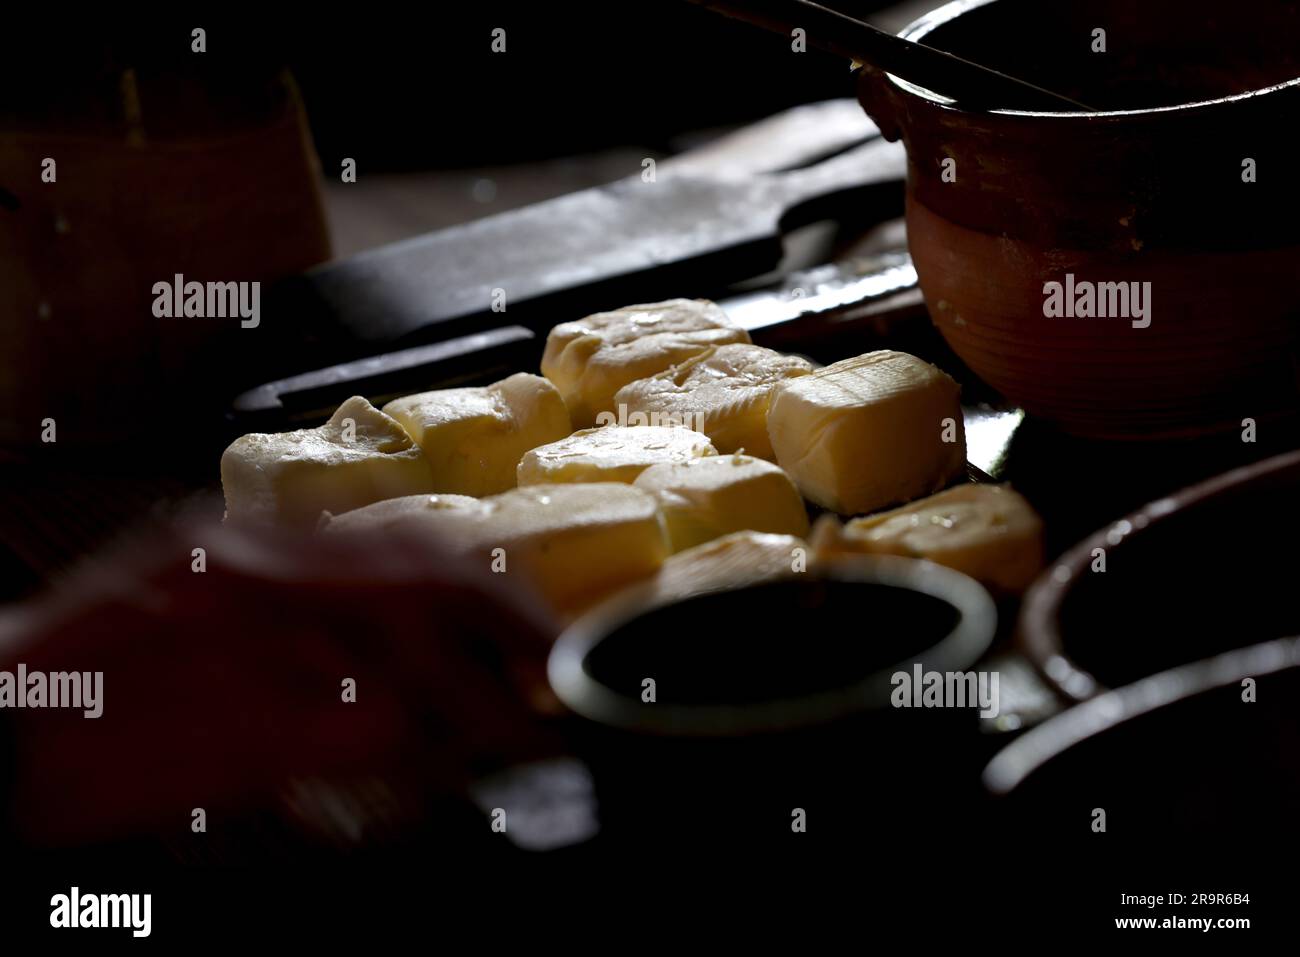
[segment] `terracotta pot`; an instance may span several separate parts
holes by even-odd
[[[75,448],[156,434],[167,413],[185,407],[192,424],[201,403],[220,403],[239,374],[265,360],[284,317],[269,317],[256,328],[242,328],[239,318],[157,318],[153,285],[183,275],[186,281],[261,282],[303,270],[330,257],[330,245],[320,190],[320,173],[296,86],[284,72],[235,88],[136,77],[123,73],[124,115],[105,122],[89,116],[64,117],[0,132],[0,188],[7,208],[0,208],[0,325],[7,346],[0,354],[0,448]],[[58,446],[41,446],[44,419],[56,421]],[[46,157],[55,160],[53,183],[41,179]]]
[[[904,35],[1034,81],[1099,109],[1095,112],[966,111],[941,96],[898,79],[865,71],[859,98],[888,138],[903,138],[909,153],[907,216],[910,248],[932,318],[951,346],[978,375],[1029,412],[1053,420],[1072,433],[1110,439],[1213,432],[1297,408],[1300,391],[1296,357],[1300,339],[1300,250],[1293,215],[1300,206],[1300,184],[1291,172],[1294,119],[1300,107],[1299,4],[1251,0],[1236,4],[1103,2],[1050,6],[1016,0],[964,0],[946,5],[904,30]],[[1148,283],[1147,313],[1110,317],[1048,316],[1048,282],[1083,290],[1083,283]],[[1105,30],[1106,52],[1094,52],[1097,29]],[[1253,159],[1256,182],[1244,180],[1245,161]],[[1106,296],[1110,312],[1124,312],[1122,300]]]
[[[1278,858],[1292,859],[1299,830],[1295,810],[1300,792],[1295,756],[1300,740],[1300,715],[1293,704],[1300,689],[1300,638],[1285,638],[1238,649],[1154,674],[1072,708],[1021,735],[993,758],[982,775],[987,789],[1003,798],[988,816],[1003,823],[1006,832],[1050,849],[1056,860],[1067,859],[1076,874],[1128,873],[1156,861],[1193,887],[1242,857],[1242,848],[1261,849],[1248,858],[1250,873],[1269,874],[1258,859],[1275,847]],[[1091,829],[1096,807],[1106,811],[1117,840],[1112,844]]]
[[[1295,565],[1287,550],[1300,534],[1300,514],[1294,504],[1300,489],[1300,450],[1234,470],[1151,503],[1100,530],[1065,553],[1026,593],[1017,627],[1020,641],[1031,661],[1066,700],[1083,701],[1108,687],[1119,687],[1173,667],[1259,641],[1300,634],[1300,603],[1295,602]]]

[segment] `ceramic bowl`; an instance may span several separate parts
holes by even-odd
[[[1300,208],[1300,179],[1291,174],[1294,118],[1300,108],[1300,4],[1259,0],[1233,3],[1107,0],[1084,4],[1042,4],[1027,0],[963,0],[942,7],[904,30],[908,37],[1014,74],[1094,107],[1095,112],[961,109],[951,100],[896,78],[864,71],[859,99],[887,137],[903,139],[908,151],[907,219],[910,249],[931,316],[948,343],[981,378],[1032,414],[1052,420],[1072,434],[1118,439],[1195,434],[1240,427],[1242,418],[1290,414],[1299,402],[1296,355],[1300,336],[1300,250],[1294,212]]]

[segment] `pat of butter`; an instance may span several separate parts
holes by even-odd
[[[965,465],[965,439],[958,384],[939,369],[911,355],[885,350],[847,359],[778,385],[768,414],[768,428],[777,462],[788,472],[806,498],[840,515],[867,512],[935,492],[963,473]]]
[[[522,486],[550,483],[632,482],[647,468],[660,463],[682,462],[705,456],[715,456],[716,451],[706,436],[685,428],[608,426],[579,431],[564,439],[533,449],[524,455],[518,466],[518,484]]]
[[[388,498],[434,491],[429,464],[401,425],[361,397],[352,397],[342,404],[326,424],[316,428],[271,434],[251,433],[236,440],[222,453],[221,472],[228,521],[261,522],[308,529],[314,527],[322,511],[341,513]]]
[[[745,530],[803,536],[807,534],[809,525],[805,504],[794,484],[781,468],[767,461],[746,455],[706,456],[683,462],[654,465],[642,472],[632,484],[657,496],[673,550],[681,551],[730,533]]]
[[[569,410],[574,428],[595,426],[602,412],[614,417],[605,425],[617,423],[615,395],[624,384],[653,375],[712,346],[726,343],[749,342],[748,333],[734,325],[722,310],[710,301],[677,299],[658,303],[631,306],[558,325],[550,331],[541,365],[542,373],[557,386]]]
[[[841,530],[819,524],[816,540],[818,554],[843,553],[889,554],[926,559],[959,570],[999,593],[1018,593],[1027,588],[1044,566],[1042,522],[1029,503],[1008,486],[968,484],[949,489],[901,508],[852,520]]]
[[[492,495],[516,486],[516,467],[526,451],[569,435],[572,431],[566,407],[558,391],[547,379],[521,372],[487,387],[438,390],[403,397],[385,404],[383,411],[399,422],[422,449],[432,468],[434,491],[475,496]]]
[[[809,547],[802,538],[788,535],[743,531],[728,535],[675,554],[665,561],[652,582],[653,602],[677,601],[708,592],[736,589],[793,576],[807,571]]]
[[[772,391],[779,382],[811,373],[814,367],[807,360],[750,344],[737,343],[718,346],[688,359],[659,374],[627,384],[615,396],[616,406],[626,408],[630,425],[633,417],[639,414],[649,420],[647,424],[680,424],[708,435],[720,453],[731,453],[742,449],[748,454],[771,460],[774,456],[767,430],[767,415]]]
[[[543,485],[520,488],[480,500],[454,496],[415,496],[379,503],[333,519],[323,526],[323,535],[408,529],[429,532],[467,562],[478,563],[484,572],[518,576],[561,617],[572,616],[626,584],[653,575],[670,552],[653,495],[623,483],[598,483],[582,485]]]
[[[388,531],[422,521],[433,522],[439,521],[438,514],[452,511],[469,513],[481,511],[483,500],[470,496],[440,493],[429,495],[421,494],[383,500],[340,515],[328,514],[320,521],[319,531],[324,534],[335,534],[352,531]]]

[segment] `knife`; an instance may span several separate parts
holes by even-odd
[[[662,169],[642,170],[619,181],[368,251],[279,282],[268,293],[267,315],[289,316],[314,338],[332,343],[341,355],[371,354],[511,324],[538,330],[566,318],[664,295],[707,295],[775,268],[782,256],[782,234],[792,228],[849,210],[876,219],[898,214],[906,163],[902,145],[886,142],[851,100],[804,107],[734,134],[725,141],[662,163]],[[783,166],[829,155],[797,169]],[[790,146],[791,129],[802,139]]]
[[[237,396],[228,415],[241,430],[262,430],[325,418],[342,400],[360,393],[378,404],[409,392],[488,382],[521,369],[538,367],[545,334],[516,323],[353,360],[264,383]],[[894,247],[849,260],[794,272],[769,285],[720,300],[721,308],[759,344],[796,349],[801,341],[834,327],[923,313],[924,307],[906,248]],[[667,287],[656,291],[660,297],[672,294]]]

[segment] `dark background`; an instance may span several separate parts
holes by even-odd
[[[88,18],[65,11],[38,24],[10,12],[0,64],[0,128],[70,131],[108,127],[119,121],[118,77],[127,65],[150,81],[143,109],[178,126],[235,123],[257,104],[256,89],[287,65],[300,84],[323,169],[336,180],[341,157],[355,157],[363,177],[433,171],[445,182],[469,170],[513,166],[542,189],[577,188],[573,179],[543,177],[550,161],[626,147],[636,156],[673,153],[717,128],[752,120],[797,103],[852,94],[852,81],[843,61],[812,51],[795,57],[786,39],[739,26],[675,0],[608,2],[316,5],[230,16],[112,11]],[[1159,890],[1188,871],[1141,881],[1129,862],[1072,874],[1082,893],[1059,875],[1070,858],[1058,845],[1041,848],[1057,868],[1049,873],[1006,858],[1015,851],[954,839],[948,857],[920,861],[923,873],[894,888],[925,914],[895,916],[921,933],[945,924],[984,940],[989,927],[1026,929],[1045,907],[1070,914],[1050,929],[1078,934],[1080,910],[1094,922],[1114,904],[1099,894],[1127,880],[1138,890]],[[177,927],[183,914],[200,927],[218,911],[237,923],[252,908],[271,912],[281,932],[302,933],[304,923],[328,930],[339,915],[379,913],[338,890],[337,875],[258,880],[221,874],[203,886],[197,877],[162,887],[153,879],[158,927]],[[1095,451],[1055,441],[1050,434],[1031,444],[1038,482],[1028,488],[1067,500],[1072,487],[1087,487],[1054,531],[1063,543],[1180,482],[1154,470],[1119,468]],[[835,865],[846,888],[896,873],[907,852],[881,858],[879,848],[886,827],[847,815],[822,833],[827,854],[750,872],[780,887],[805,871],[830,876],[829,860],[847,849],[865,873],[849,871],[842,855]],[[406,887],[408,916],[427,913],[431,932],[456,916],[434,897],[449,874],[433,848],[426,874],[382,868],[379,894]],[[711,865],[647,847],[623,872],[665,875],[664,895]],[[574,874],[572,910],[552,915],[565,928],[581,927],[586,892],[618,872]],[[498,883],[461,881],[461,890],[501,904],[488,930],[499,930],[513,903]],[[43,915],[50,891],[73,884],[64,870],[52,885],[29,879],[21,913]],[[144,507],[159,494],[130,478],[119,485],[95,484],[102,496],[136,495],[118,507]],[[194,86],[225,91],[199,116],[163,109],[167,97],[192,105]],[[990,899],[1005,894],[976,921],[953,921],[954,909],[966,898]],[[1181,452],[1194,466],[1169,472],[1190,477],[1220,470],[1214,457],[1189,448]],[[1207,890],[1239,888],[1241,879],[1221,867],[1203,867]],[[189,54],[189,31],[205,26],[209,52],[200,59]],[[10,590],[35,589],[40,582],[2,564]],[[63,509],[87,524],[102,513],[99,501]],[[490,53],[491,29],[507,29],[507,55]],[[132,887],[120,870],[115,882],[95,881],[95,889]],[[735,858],[699,847],[701,857],[736,863]],[[856,903],[880,920],[878,899]],[[839,2],[861,12],[884,4]],[[351,884],[366,883],[372,875],[354,870]],[[605,175],[609,167],[585,167],[593,177]],[[32,485],[52,484],[42,473]]]
[[[630,3],[565,0],[550,3],[476,2],[366,5],[364,9],[322,5],[236,16],[198,12],[54,19],[18,13],[0,68],[0,124],[59,126],[108,121],[115,109],[117,75],[124,66],[170,78],[180,85],[198,80],[235,91],[287,65],[299,81],[325,168],[335,168],[339,157],[352,155],[369,171],[383,171],[520,162],[635,142],[671,152],[681,133],[757,119],[789,105],[853,93],[845,61],[813,50],[793,60],[789,41],[676,0]],[[892,5],[878,0],[838,0],[840,9],[863,14]],[[190,55],[190,29],[205,27],[209,50],[202,59]],[[507,29],[507,55],[491,53],[491,30]],[[888,25],[906,21],[907,13],[886,20]]]

